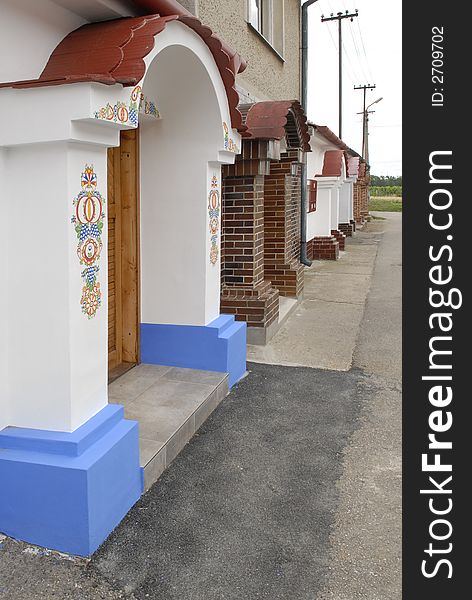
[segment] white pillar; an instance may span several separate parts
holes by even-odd
[[[74,201],[82,191],[81,177],[86,165],[93,165],[97,186],[92,189],[107,197],[106,151],[104,147],[59,142],[19,146],[9,149],[8,164],[9,177],[15,184],[9,207],[8,245],[10,249],[8,286],[9,316],[8,346],[9,360],[9,424],[14,426],[71,432],[107,405],[107,226],[103,226],[100,239],[87,251],[100,253],[94,264],[100,268],[97,277],[101,290],[101,305],[90,317],[83,313],[81,302],[85,280],[81,274],[87,266],[78,256],[79,241],[72,218],[75,214]],[[106,216],[106,203],[103,208]]]
[[[8,326],[9,322],[8,283],[9,247],[7,235],[9,225],[3,227],[3,232],[0,238],[0,268],[2,275],[3,282],[0,286],[0,430],[8,425],[8,380],[7,376],[8,370]],[[4,224],[9,224],[9,206],[13,195],[5,193],[0,196],[0,222]],[[6,180],[6,172],[7,167],[6,162],[7,153],[6,149],[0,147],[0,177],[2,181]]]
[[[342,185],[339,192],[339,222],[344,224],[350,222],[352,209],[352,185],[349,181],[345,181]]]
[[[339,185],[339,181],[336,181],[331,190],[331,230],[337,230],[339,225],[340,192]]]
[[[337,178],[330,177],[317,177],[317,199],[316,212],[309,214],[310,222],[309,239],[316,237],[330,237],[332,228],[331,225],[332,220],[333,200],[332,196],[333,192],[333,185]]]

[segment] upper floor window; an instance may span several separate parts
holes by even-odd
[[[275,49],[278,54],[282,56],[284,52],[284,0],[248,0],[248,21],[252,27],[258,31],[271,46]]]

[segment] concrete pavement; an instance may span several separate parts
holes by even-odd
[[[267,346],[248,346],[248,360],[264,363],[341,370],[349,370],[352,365],[352,358],[364,312],[365,302],[368,293],[379,242],[382,236],[383,226],[375,223],[369,224],[368,230],[359,232],[354,238],[349,238],[347,242],[348,252],[342,252],[339,261],[314,261],[312,267],[305,270],[305,281],[304,298],[295,311]]]
[[[344,455],[342,476],[338,482],[339,502],[331,538],[330,569],[323,591],[316,600],[400,600],[401,596],[401,408],[401,380],[402,342],[401,303],[402,291],[401,272],[402,260],[401,233],[402,213],[380,213],[387,221],[369,223],[369,231],[380,228],[385,230],[376,261],[362,324],[353,357],[353,366],[363,371],[358,391],[361,402],[360,427],[354,431]]]

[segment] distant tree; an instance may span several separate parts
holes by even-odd
[[[371,175],[371,185],[380,187],[387,186],[402,186],[402,176],[383,176]]]

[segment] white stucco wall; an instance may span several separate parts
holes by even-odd
[[[64,8],[51,0],[0,0],[0,57],[0,82],[21,80],[37,78],[44,68],[51,53],[60,41],[71,31],[79,27],[86,22],[84,18]]]
[[[8,240],[6,235],[0,235],[0,269],[2,276],[0,283],[0,430],[8,424],[8,341],[8,281],[9,247]],[[8,194],[2,194],[0,198],[0,221],[2,224],[9,223],[9,198],[12,197]],[[7,165],[6,162],[7,151],[0,147],[0,178],[5,181]],[[9,228],[4,227],[5,230]]]
[[[93,112],[107,101],[113,104],[124,95],[123,87],[87,83],[22,90],[0,89],[0,110],[9,116],[0,130],[0,173],[13,182],[12,193],[0,199],[0,213],[10,224],[0,242],[5,277],[0,302],[0,358],[7,357],[0,365],[0,424],[72,432],[107,404],[107,297],[107,220],[103,227],[99,278],[103,302],[90,320],[81,311],[82,269],[77,256],[78,239],[72,221],[74,199],[81,190],[80,178],[86,164],[93,165],[98,180],[97,189],[107,197],[107,147],[118,145],[121,124],[96,120]],[[171,23],[158,37],[154,51],[148,57],[151,74],[144,82],[144,92],[157,101],[163,118],[157,121],[148,120],[142,127],[141,167],[143,322],[205,325],[219,315],[220,279],[220,259],[211,265],[208,196],[213,175],[220,187],[220,164],[234,162],[235,154],[226,148],[222,121],[230,123],[226,94],[213,57],[201,38],[181,23]],[[240,136],[230,129],[230,135],[240,147]]]
[[[353,182],[348,178],[343,184],[340,189],[340,197],[339,220],[340,223],[349,223],[353,216]]]
[[[307,240],[310,240],[316,237],[330,236],[331,211],[330,190],[328,189],[319,188],[317,192],[317,210],[307,214]]]
[[[345,178],[345,169],[343,161],[343,174],[342,178],[327,178],[315,177],[322,174],[325,152],[329,150],[339,150],[339,148],[327,140],[315,130],[310,139],[311,152],[307,154],[307,175],[308,179],[316,178],[318,182],[317,199],[317,210],[307,214],[307,241],[315,237],[331,236],[331,229],[337,229],[339,216],[339,199],[337,187],[340,181]]]
[[[101,253],[99,279],[103,289],[102,304],[93,320],[82,314],[80,303],[83,283],[81,273],[83,269],[77,257],[77,237],[71,220],[74,210],[73,199],[81,191],[80,178],[85,164],[93,164],[98,177],[99,187],[106,195],[106,148],[87,147],[63,142],[46,146],[30,145],[18,146],[9,150],[8,165],[9,176],[15,181],[15,202],[10,203],[10,228],[7,236],[9,247],[16,249],[10,257],[8,287],[9,317],[8,345],[9,363],[9,424],[18,426],[72,431],[104,406],[107,401],[107,276],[106,251]],[[103,245],[106,250],[106,228],[104,228]]]
[[[218,193],[221,194],[221,162],[234,162],[234,154],[224,151],[223,122],[230,123],[227,99],[214,59],[200,37],[180,23],[171,23],[158,37],[155,51],[146,59],[149,66],[143,85],[144,94],[157,100],[162,119],[155,122],[143,122],[140,129],[141,177],[141,247],[142,281],[141,290],[142,322],[190,325],[205,325],[219,316],[220,288],[220,255],[221,213],[218,236],[218,258],[215,264],[210,263],[211,237],[209,227],[208,198],[213,174],[218,179]],[[230,130],[230,134],[240,146],[239,135]]]

